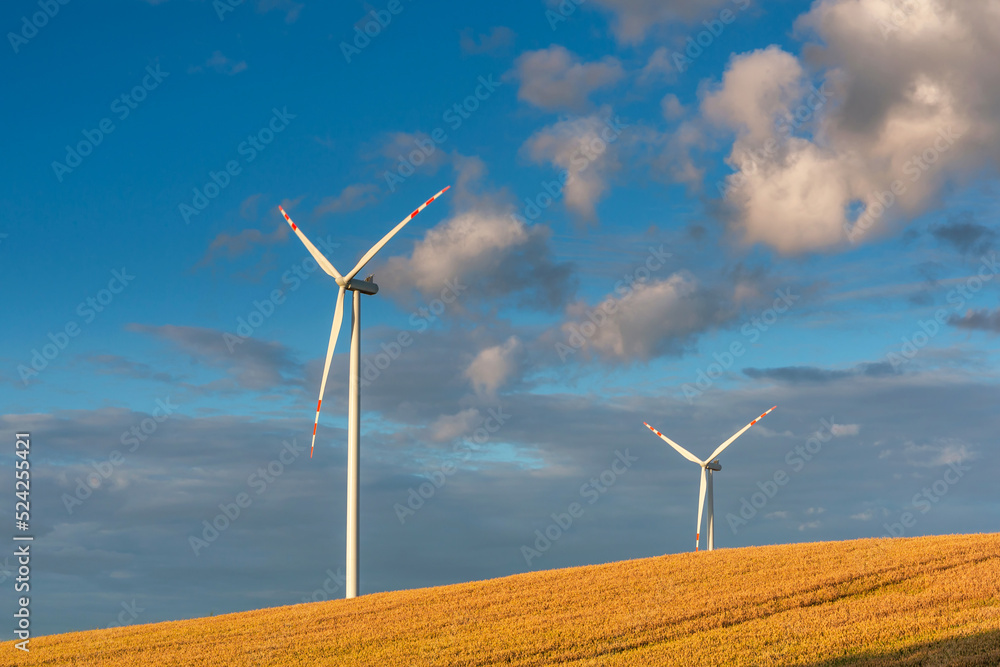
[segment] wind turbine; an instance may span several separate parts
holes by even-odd
[[[343,304],[346,291],[353,291],[353,302],[350,365],[348,427],[347,527],[346,536],[346,598],[356,598],[358,589],[358,543],[359,489],[360,377],[360,294],[375,295],[378,291],[378,285],[373,282],[373,275],[361,281],[353,278],[367,264],[388,241],[427,206],[449,189],[449,185],[429,199],[400,222],[366,253],[349,273],[341,275],[334,267],[306,237],[280,205],[279,210],[292,229],[324,272],[334,278],[339,287],[335,311],[320,389],[314,426],[310,458],[313,454],[321,406],[330,367],[343,318]]]
[[[778,406],[774,406],[748,424],[723,443],[705,461],[699,459],[656,429],[644,421],[645,426],[667,443],[685,458],[701,467],[701,477],[698,506],[698,517],[696,531],[696,552],[699,548],[702,517],[707,492],[707,534],[708,550],[714,550],[714,506],[712,477],[714,472],[721,471],[721,466],[716,457],[722,453],[729,445],[755,424]]]

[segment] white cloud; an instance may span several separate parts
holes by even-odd
[[[831,432],[834,437],[849,436],[855,436],[859,434],[860,429],[860,425],[854,424],[849,424],[845,425],[841,424],[831,424]]]
[[[583,302],[578,302],[567,308],[567,321],[561,327],[561,338],[571,345],[609,361],[647,360],[667,354],[680,354],[692,341],[696,335],[727,320],[730,316],[730,309],[721,296],[713,291],[702,287],[694,277],[686,272],[676,272],[665,279],[635,284],[631,293],[624,298],[611,294],[594,308]],[[595,313],[594,319],[588,318],[588,313]]]
[[[996,165],[1000,152],[1000,99],[991,93],[1000,87],[1000,71],[992,65],[1000,59],[1000,40],[991,28],[1000,22],[1000,0],[964,4],[930,0],[916,4],[899,29],[885,32],[885,21],[892,18],[895,4],[890,0],[820,0],[796,23],[800,32],[813,32],[824,45],[809,52],[816,63],[826,67],[824,87],[814,90],[803,67],[796,58],[774,46],[734,57],[720,84],[702,100],[701,110],[707,121],[737,135],[726,162],[738,172],[728,177],[726,199],[733,211],[733,225],[746,243],[763,243],[788,254],[848,247],[848,242],[878,236],[932,206],[946,182],[962,179],[989,161]],[[890,202],[885,213],[878,199]],[[895,181],[899,192],[889,192]]]
[[[666,47],[661,46],[654,51],[639,74],[638,81],[641,84],[653,83],[665,81],[672,81],[675,77],[676,73],[676,69],[670,57],[670,53]]]
[[[406,178],[416,171],[426,173],[434,173],[448,162],[448,154],[438,146],[431,136],[423,132],[393,132],[382,138],[376,153],[390,162],[389,170],[397,173]]]
[[[258,216],[258,208],[259,202],[262,196],[262,193],[256,193],[245,198],[241,203],[239,208],[240,216],[247,220],[256,220]]]
[[[429,295],[441,290],[447,281],[460,277],[489,271],[498,267],[503,256],[514,248],[525,244],[529,238],[529,229],[513,218],[498,212],[489,212],[479,209],[461,213],[427,231],[423,239],[417,242],[409,259],[394,257],[390,259],[387,274],[407,276],[402,282],[410,284],[423,294]]]
[[[918,467],[933,467],[944,466],[955,463],[961,463],[975,458],[974,454],[965,443],[951,439],[942,439],[932,443],[918,445],[912,441],[904,442],[903,454],[909,464]]]
[[[567,207],[585,219],[593,219],[596,215],[596,205],[608,188],[608,177],[620,168],[618,157],[619,138],[623,128],[617,117],[611,118],[610,109],[605,108],[600,113],[576,119],[563,120],[536,132],[527,140],[522,148],[531,159],[538,163],[548,162],[566,172],[563,196]]]
[[[298,3],[291,0],[259,0],[257,6],[258,13],[266,13],[273,10],[277,10],[285,13],[285,22],[288,24],[294,23],[298,18],[301,11],[305,5],[302,3]]]
[[[378,187],[369,183],[357,183],[346,186],[336,197],[325,197],[314,211],[314,215],[329,213],[349,212],[357,210],[375,202]]]
[[[224,370],[228,376],[225,380],[214,382],[204,387],[219,389],[247,389],[268,390],[278,387],[301,385],[303,368],[295,361],[287,348],[278,342],[259,340],[253,337],[242,340],[236,348],[230,348],[226,340],[218,330],[200,327],[167,325],[158,326],[131,323],[126,325],[126,330],[147,335],[166,341],[191,357],[192,361],[204,367]]]
[[[863,512],[851,515],[850,518],[856,520],[865,521],[869,521],[874,518],[874,512],[870,509]]]
[[[223,257],[230,260],[243,256],[260,246],[267,248],[284,240],[288,235],[287,225],[275,225],[271,233],[266,233],[257,229],[245,229],[234,233],[222,232],[213,238],[206,252],[194,267],[196,270],[211,264]]]
[[[549,229],[541,225],[528,225],[514,216],[502,211],[499,204],[486,197],[478,198],[459,191],[455,197],[466,205],[463,210],[427,231],[408,257],[396,256],[388,259],[384,278],[379,281],[386,290],[402,297],[412,289],[428,298],[439,297],[443,290],[452,295],[457,285],[458,300],[499,298],[515,294],[520,296],[522,305],[541,305],[554,306],[562,303],[569,288],[569,265],[555,263],[548,243]]]
[[[293,199],[289,198],[283,198],[279,204],[287,211],[291,211],[295,209],[303,200],[305,197],[304,195]]]
[[[676,95],[669,93],[661,99],[661,109],[664,116],[667,120],[676,120],[684,115],[685,110]]]
[[[428,428],[430,439],[437,442],[447,442],[472,432],[482,419],[479,410],[475,408],[469,408],[452,415],[444,415],[435,420]]]
[[[521,81],[517,98],[546,110],[557,110],[584,111],[589,105],[589,95],[597,90],[614,85],[624,77],[624,70],[617,58],[607,57],[598,62],[584,63],[575,55],[560,45],[554,45],[546,49],[526,52],[516,59],[512,75]]]
[[[220,74],[234,75],[244,71],[248,68],[246,61],[235,61],[227,57],[220,51],[216,51],[201,65],[189,68],[189,73],[201,72],[206,67]]]
[[[714,123],[731,127],[739,133],[741,139],[752,144],[761,144],[773,134],[774,118],[801,96],[803,71],[796,58],[774,45],[733,59],[724,75],[720,85],[705,96],[702,101],[702,112]]]
[[[755,430],[757,434],[767,437],[794,437],[794,434],[790,430],[780,431],[774,431],[762,425],[758,425]]]
[[[488,33],[474,34],[471,28],[463,31],[460,40],[460,47],[463,53],[473,55],[500,52],[507,50],[515,40],[516,35],[511,29],[504,26],[494,26]]]
[[[522,349],[522,344],[516,336],[511,336],[502,344],[490,347],[483,350],[477,355],[464,372],[465,377],[470,380],[477,394],[490,397],[495,396],[498,389],[514,375],[517,369],[517,357]]]
[[[618,41],[624,43],[636,44],[642,42],[648,33],[654,26],[676,22],[687,22],[704,15],[709,11],[722,4],[728,4],[730,0],[592,0],[594,5],[614,14],[613,31]],[[738,0],[736,6],[740,5],[750,0]]]

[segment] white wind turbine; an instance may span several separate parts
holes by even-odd
[[[721,471],[721,466],[716,458],[734,441],[751,427],[776,408],[778,406],[774,406],[748,424],[723,443],[704,461],[700,460],[685,449],[647,423],[643,422],[650,430],[666,442],[685,458],[701,467],[701,477],[698,506],[698,515],[696,531],[696,552],[699,548],[702,517],[707,491],[707,514],[708,550],[714,550],[714,509],[712,475],[716,471]]]
[[[348,428],[347,532],[346,537],[346,598],[356,598],[358,589],[359,454],[360,412],[360,380],[359,376],[360,358],[360,297],[362,293],[372,295],[379,291],[371,276],[364,280],[355,280],[355,276],[377,253],[390,239],[427,206],[449,189],[449,185],[429,199],[400,222],[366,253],[349,273],[342,276],[308,239],[279,205],[280,212],[320,267],[335,280],[339,287],[335,311],[320,389],[314,426],[310,458],[313,454],[320,410],[331,363],[343,318],[343,304],[346,291],[353,291],[353,307],[350,364]]]

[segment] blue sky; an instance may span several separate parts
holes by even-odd
[[[697,471],[641,426],[646,420],[701,456],[774,403],[780,407],[726,451],[715,487],[718,547],[885,536],[905,511],[918,517],[905,535],[988,531],[998,505],[989,481],[996,471],[997,159],[1000,155],[997,3],[777,0],[520,2],[440,7],[404,0],[394,3],[119,1],[93,6],[69,2],[47,19],[36,2],[12,2],[3,12],[8,42],[0,258],[8,325],[2,329],[0,388],[5,433],[33,433],[34,619],[43,633],[182,618],[343,596],[321,586],[343,565],[347,332],[334,359],[314,459],[288,454],[307,444],[336,292],[276,212],[280,203],[341,272],[430,194],[452,185],[369,263],[382,290],[364,303],[363,360],[382,367],[363,389],[361,592],[370,593],[689,550],[696,509]],[[539,558],[525,559],[525,547],[625,450],[639,459]],[[242,491],[254,502],[204,551],[189,540]],[[779,469],[791,480],[744,525],[725,521]],[[818,431],[827,438],[821,452],[796,471],[786,457]],[[416,488],[445,479],[413,514],[399,513]],[[289,462],[264,488],[254,474],[284,453]],[[933,501],[914,498],[956,470]],[[484,437],[490,409],[509,416]],[[378,355],[408,334],[394,359]]]

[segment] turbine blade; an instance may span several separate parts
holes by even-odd
[[[702,466],[702,461],[698,459],[688,451],[645,422],[643,422],[651,431],[662,439],[688,460]]]
[[[704,466],[701,470],[701,475],[698,510],[698,516],[696,534],[696,551],[699,551],[700,535],[700,529],[702,521],[703,511],[705,502],[707,481],[707,472]]]
[[[734,441],[755,424],[768,414],[778,407],[774,406],[762,414],[747,425],[719,446],[707,460],[708,462],[712,461],[725,449]]]
[[[343,318],[343,305],[346,288],[341,284],[338,294],[336,307],[328,348],[320,389],[312,439],[312,444],[310,452],[310,458],[312,458],[314,449],[319,416],[323,397],[331,363]]]
[[[345,280],[348,281],[354,278],[354,277],[390,239],[427,206],[448,190],[451,186],[447,186],[416,209],[399,223],[365,254],[354,268],[346,275]]]
[[[320,267],[329,275],[337,279],[338,283],[343,279],[341,275],[332,265],[309,240],[291,219],[280,205],[279,210],[292,229],[304,245]]]

